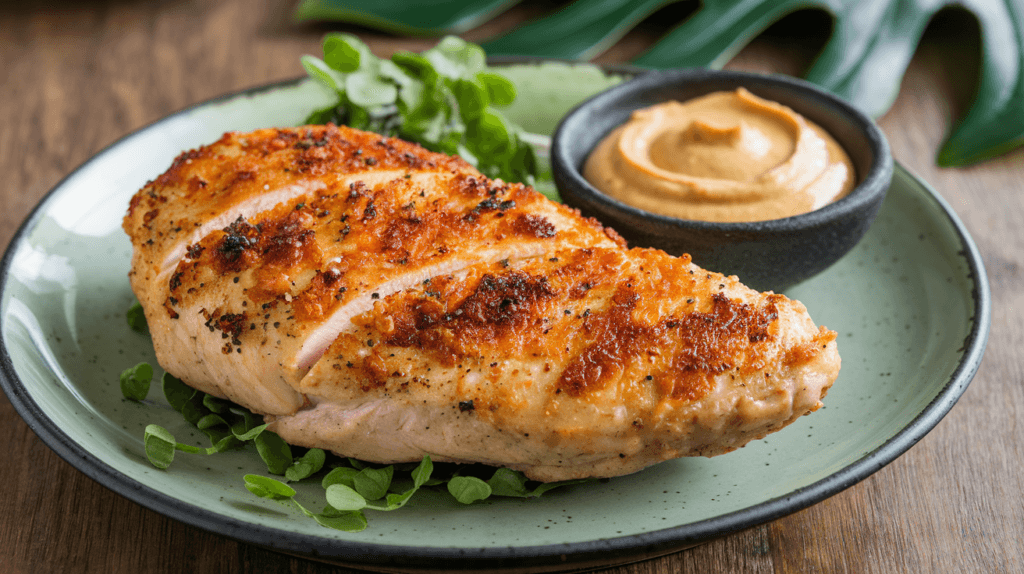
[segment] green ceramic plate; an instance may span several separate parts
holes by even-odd
[[[180,454],[168,471],[158,471],[147,462],[142,443],[144,425],[154,422],[166,426],[181,440],[202,442],[160,398],[141,404],[121,399],[117,378],[122,368],[154,359],[147,337],[130,331],[123,316],[133,299],[127,281],[131,245],[119,228],[129,197],[149,179],[164,171],[179,151],[218,139],[223,131],[298,124],[309,111],[327,102],[312,82],[296,81],[223,97],[177,113],[116,142],[69,175],[39,205],[14,238],[0,266],[0,383],[21,416],[51,448],[90,477],[132,500],[175,519],[240,540],[294,553],[372,569],[564,569],[626,562],[669,552],[794,512],[849,487],[899,456],[934,426],[963,393],[981,361],[990,322],[990,294],[980,258],[970,237],[945,202],[924,183],[899,167],[881,214],[863,242],[829,271],[787,293],[805,302],[815,320],[838,331],[843,369],[822,410],[765,439],[724,457],[669,461],[630,476],[556,490],[534,500],[498,499],[463,507],[444,492],[421,492],[401,512],[368,514],[370,528],[357,534],[324,529],[289,506],[253,497],[243,486],[242,474],[266,470],[252,451],[231,452],[213,457]],[[532,129],[551,130],[562,111],[609,81],[588,71],[556,66],[519,70],[520,112],[562,110]],[[313,509],[324,504],[321,487],[299,488],[299,499]]]

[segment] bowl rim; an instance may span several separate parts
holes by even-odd
[[[641,218],[663,230],[698,230],[731,232],[794,231],[821,226],[826,222],[855,216],[883,198],[893,175],[894,162],[888,140],[875,121],[853,104],[805,80],[784,74],[733,70],[716,70],[704,68],[673,68],[662,70],[651,70],[626,80],[583,101],[567,113],[558,124],[551,140],[551,167],[558,190],[563,197],[577,196],[611,214],[617,212],[632,219]],[[763,84],[777,84],[817,102],[843,116],[863,133],[873,157],[869,168],[855,187],[845,196],[813,211],[778,219],[742,222],[719,222],[685,219],[658,214],[635,207],[612,197],[599,190],[582,176],[581,165],[571,161],[567,134],[577,116],[586,111],[603,108],[629,94],[642,93],[669,85],[698,83],[709,79],[735,81],[738,88],[745,82]],[[567,194],[558,175],[567,178],[574,187]],[[782,102],[799,113],[804,113],[789,102]],[[592,152],[592,148],[583,156],[581,163]]]

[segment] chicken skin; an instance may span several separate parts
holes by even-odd
[[[417,461],[426,453],[437,461],[477,462],[510,467],[543,481],[626,474],[671,457],[728,453],[815,410],[837,376],[840,363],[833,332],[815,326],[802,305],[783,296],[752,291],[738,282],[657,250],[627,248],[617,234],[522,185],[489,180],[465,162],[401,141],[343,127],[314,126],[226,135],[216,143],[182,154],[168,171],[136,193],[123,224],[135,247],[130,281],[145,311],[160,365],[190,385],[259,412],[286,441],[375,462]]]

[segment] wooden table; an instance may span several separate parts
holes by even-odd
[[[962,218],[985,258],[994,299],[992,328],[986,358],[969,390],[951,412],[921,443],[867,480],[806,510],[683,552],[609,570],[616,573],[717,572],[1022,572],[1024,551],[1024,430],[1016,423],[1024,417],[1024,257],[1024,150],[969,169],[937,169],[933,159],[947,128],[970,104],[977,68],[977,36],[962,38],[963,19],[946,18],[930,29],[907,74],[895,106],[881,121],[897,160],[935,186]],[[0,174],[0,245],[6,245],[29,210],[66,174],[114,140],[179,108],[234,90],[301,75],[300,54],[318,54],[321,35],[330,28],[291,23],[292,2],[85,0],[73,3],[37,2],[0,8]],[[0,498],[0,572],[329,572],[349,571],[247,545],[176,522],[111,493],[60,459],[33,434],[5,398],[0,398],[0,482],[8,493]],[[781,25],[742,52],[731,67],[801,73],[827,37],[828,20],[821,16]],[[606,63],[635,57],[668,26],[651,22],[633,32],[598,60]],[[529,2],[465,36],[477,42],[546,10],[543,3]],[[433,40],[397,38],[353,28],[381,56],[398,49],[425,49]]]

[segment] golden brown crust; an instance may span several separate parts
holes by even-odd
[[[343,371],[365,391],[386,387],[397,379],[399,386],[410,378],[394,355],[395,349],[411,349],[442,367],[480,368],[481,358],[500,356],[510,360],[528,361],[530,357],[543,357],[559,376],[548,391],[583,401],[630,373],[659,400],[697,401],[712,390],[714,377],[728,372],[733,377],[749,377],[752,373],[812,362],[836,334],[827,330],[781,354],[783,338],[776,324],[779,315],[777,305],[789,303],[782,295],[767,295],[749,303],[723,294],[725,283],[714,283],[712,274],[701,271],[686,260],[669,257],[660,252],[581,249],[512,264],[506,261],[474,268],[461,278],[450,275],[431,278],[414,288],[389,296],[375,304],[374,309],[352,319],[361,330],[340,336],[326,353],[338,371]],[[659,285],[666,276],[677,279],[669,308]],[[453,397],[458,403],[473,397]]]
[[[131,282],[145,309],[160,365],[195,387],[271,416],[275,429],[292,442],[383,462],[417,460],[427,453],[439,460],[478,461],[512,466],[542,480],[622,474],[673,456],[723,453],[789,423],[816,406],[839,368],[833,332],[815,328],[802,306],[779,295],[755,293],[729,278],[656,250],[628,249],[618,234],[525,186],[489,180],[464,162],[371,134],[329,126],[225,135],[219,142],[180,155],[169,170],[137,193],[123,222],[135,245]]]

